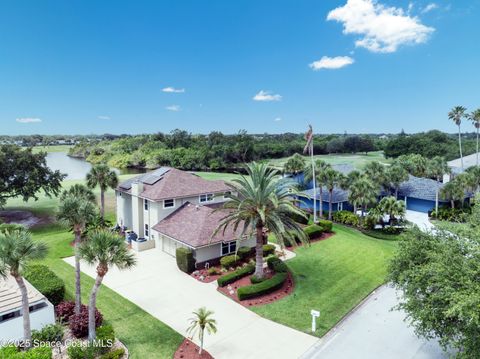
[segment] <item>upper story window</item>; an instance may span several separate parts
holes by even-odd
[[[235,252],[236,248],[236,241],[234,241],[230,242],[222,243],[221,254],[222,256]]]
[[[163,207],[166,208],[171,208],[175,207],[175,200],[173,199],[167,199],[163,201]]]
[[[148,224],[145,224],[145,235],[144,237],[148,239],[149,237],[149,228]]]
[[[147,199],[144,199],[144,208],[147,212],[149,209],[149,204]]]
[[[213,201],[214,199],[214,194],[210,193],[211,194],[203,194],[199,196],[199,199],[200,203],[209,202]]]

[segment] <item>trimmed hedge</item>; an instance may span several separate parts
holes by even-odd
[[[240,301],[260,296],[266,294],[268,294],[282,287],[287,278],[287,273],[276,273],[273,277],[262,282],[248,286],[242,287],[238,289],[237,294]]]
[[[276,256],[273,256],[269,258],[268,257],[267,262],[268,268],[272,270],[276,273],[284,273],[288,272],[288,268],[286,264]]]
[[[239,279],[251,274],[255,272],[255,265],[251,264],[248,265],[233,272],[225,275],[217,279],[217,282],[219,287],[223,287],[236,281]]]
[[[266,244],[264,245],[263,246],[263,256],[265,257],[271,255],[275,253],[275,249],[276,247],[272,244]]]
[[[62,302],[64,298],[65,292],[65,284],[62,279],[57,276],[54,272],[50,270],[47,266],[38,264],[32,264],[27,267],[24,273],[24,277],[41,293],[55,306]]]
[[[320,237],[324,232],[324,228],[318,225],[313,224],[304,228],[304,232],[308,237],[310,239],[314,239]]]
[[[195,269],[195,260],[193,256],[193,252],[190,248],[181,247],[176,249],[176,262],[179,269],[184,272],[188,274],[192,273]]]
[[[235,265],[239,262],[240,258],[238,255],[228,255],[226,256],[225,256],[220,259],[220,263],[222,267],[227,269],[235,267]]]
[[[260,278],[254,275],[253,274],[250,278],[250,282],[253,284],[261,283],[262,282],[268,279],[264,277],[262,278]]]
[[[252,251],[250,247],[247,247],[243,246],[237,249],[237,255],[243,260],[247,259],[250,255]]]
[[[325,220],[321,219],[320,221],[319,219],[318,225],[323,228],[324,232],[330,233],[331,231],[332,233],[333,225],[332,221],[328,220]]]

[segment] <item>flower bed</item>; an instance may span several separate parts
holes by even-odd
[[[199,355],[198,350],[199,352],[199,347],[194,343],[188,339],[184,339],[184,340],[175,353],[173,358],[176,359],[213,359],[213,358],[207,351],[203,350],[201,355]]]

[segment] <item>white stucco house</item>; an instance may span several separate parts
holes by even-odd
[[[135,177],[119,184],[116,190],[117,208],[117,224],[126,230],[126,239],[139,237],[131,242],[132,248],[138,251],[147,250],[161,250],[174,257],[178,247],[187,247],[192,249],[198,268],[207,263],[212,263],[221,257],[235,252],[238,246],[255,247],[255,241],[253,237],[241,236],[240,231],[235,232],[229,229],[212,237],[214,231],[225,212],[214,210],[228,200],[227,195],[232,190],[223,180],[208,181],[193,173],[167,167],[161,167],[155,171]]]
[[[22,340],[23,334],[22,296],[17,284],[13,277],[9,276],[6,278],[0,278],[0,341],[4,343],[11,341]],[[46,325],[55,323],[54,306],[34,287],[30,283],[24,279],[27,288],[30,307],[31,330],[40,330]]]

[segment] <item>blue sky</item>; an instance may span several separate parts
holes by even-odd
[[[272,1],[198,1],[27,1],[0,1],[0,114],[1,134],[62,134],[168,132],[176,127],[202,134],[216,129],[230,134],[243,128],[252,133],[302,132],[310,122],[319,133],[351,133],[421,131],[434,128],[455,132],[446,115],[451,106],[462,104],[471,110],[480,107],[480,55],[478,18],[480,14],[480,0],[392,1],[388,0]]]

